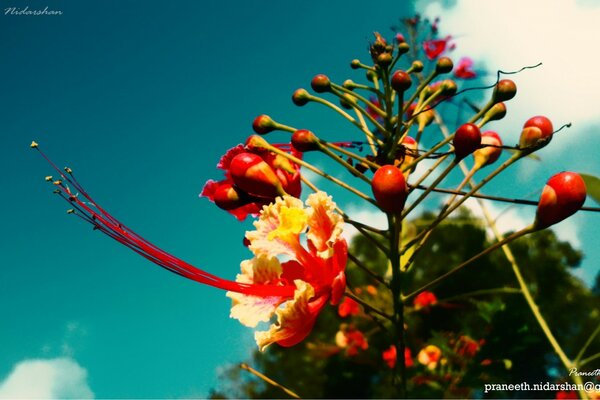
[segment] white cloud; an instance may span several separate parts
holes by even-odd
[[[44,399],[67,398],[93,398],[94,394],[87,383],[87,370],[79,365],[76,361],[70,358],[63,357],[51,359],[30,359],[22,361],[16,364],[11,372],[0,384],[0,398],[29,398]]]
[[[352,220],[366,224],[374,228],[381,229],[387,229],[387,219],[386,214],[370,204],[366,204],[363,206],[357,206],[352,204],[342,208]],[[345,224],[343,235],[348,242],[359,233],[351,224]]]
[[[441,35],[452,34],[457,42],[456,56],[469,55],[494,75],[488,78],[493,81],[497,69],[508,71],[542,62],[543,66],[509,77],[517,82],[518,92],[517,97],[507,103],[511,124],[510,132],[506,132],[509,143],[515,142],[519,132],[514,129],[531,116],[541,114],[552,119],[556,127],[568,122],[573,122],[573,129],[568,131],[568,135],[581,135],[586,133],[581,127],[598,121],[597,106],[597,95],[600,91],[600,81],[596,76],[597,67],[600,63],[600,53],[596,51],[597,39],[600,35],[600,2],[577,2],[573,0],[505,0],[501,2],[470,0],[458,0],[445,9],[439,2],[420,1],[416,7],[427,17],[441,17]]]

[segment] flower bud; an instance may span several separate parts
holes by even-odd
[[[305,129],[301,129],[294,132],[291,139],[292,144],[295,149],[301,152],[314,151],[319,149],[319,142],[316,136],[310,131]]]
[[[477,125],[470,123],[465,123],[458,128],[453,139],[454,152],[457,161],[464,158],[478,149],[482,140],[480,131]]]
[[[553,134],[553,126],[551,121],[546,116],[535,116],[526,121],[520,136],[519,147],[523,149],[531,148],[535,149],[543,147],[549,143]]]
[[[586,188],[585,183],[579,174],[572,172],[562,172],[550,178],[543,190],[538,205],[536,216],[535,228],[542,229],[557,223],[567,218],[579,210],[584,204],[586,197]]]
[[[248,203],[242,197],[240,193],[236,189],[236,188],[229,184],[223,184],[217,188],[213,195],[214,203],[220,208],[224,210],[232,210],[240,207]]]
[[[436,74],[443,74],[451,72],[453,68],[453,63],[451,59],[447,57],[443,57],[439,58],[436,64]]]
[[[273,198],[285,194],[280,181],[273,170],[259,155],[251,153],[240,153],[233,158],[231,162],[229,171],[231,175],[231,178],[237,187],[251,195],[268,198]]]
[[[391,80],[391,85],[394,90],[399,93],[406,91],[412,85],[412,81],[408,73],[402,70],[398,70],[393,73]]]
[[[397,49],[398,47],[398,52],[399,54],[403,54],[407,53],[410,49],[410,48],[409,44],[404,41],[403,41],[399,43]]]
[[[384,211],[390,213],[400,213],[404,207],[404,204],[408,193],[405,178],[401,171],[397,168],[391,165],[385,165],[378,169],[373,176],[371,184],[373,193],[379,207]]]
[[[295,91],[292,96],[292,100],[295,105],[299,106],[303,106],[308,103],[309,99],[309,94],[305,89],[301,88]]]
[[[424,68],[424,66],[422,62],[418,60],[415,60],[411,65],[410,70],[417,73],[422,71]]]
[[[486,147],[486,145],[498,146],[502,146],[502,141],[500,137],[496,132],[491,131],[487,131],[481,134],[481,147],[473,153],[475,164],[481,168],[481,167],[489,165],[495,162],[501,155],[502,149],[498,147]]]
[[[501,102],[494,104],[485,114],[482,120],[488,121],[499,120],[503,118],[506,114],[507,110],[505,104]]]
[[[361,64],[360,60],[356,59],[355,59],[353,60],[352,60],[350,65],[352,69],[356,69],[360,68]]]
[[[267,115],[262,114],[255,118],[252,125],[254,131],[259,134],[263,135],[271,132],[276,129],[276,125],[274,121]]]
[[[508,79],[504,79],[499,81],[496,85],[492,96],[492,100],[496,103],[507,101],[515,97],[517,90],[516,84],[512,80]]]
[[[329,79],[326,75],[322,74],[318,74],[313,78],[311,82],[311,86],[314,91],[318,93],[323,93],[327,92],[331,90],[331,83]]]

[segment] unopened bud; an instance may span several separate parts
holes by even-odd
[[[397,92],[403,92],[407,90],[412,84],[412,80],[407,72],[399,70],[394,72],[391,79],[391,85],[393,89]]]
[[[36,148],[38,147],[38,143],[34,141],[32,141],[30,145],[30,148]]]
[[[305,89],[301,88],[295,91],[292,96],[292,100],[295,105],[299,106],[303,106],[308,103],[310,95],[309,94]]]
[[[515,97],[517,90],[516,84],[512,80],[508,79],[504,79],[499,81],[496,85],[492,96],[492,100],[496,103],[500,102],[507,101]]]
[[[410,68],[410,72],[417,72],[415,73],[421,72],[424,68],[424,66],[422,62],[418,60],[415,61],[414,60]]]
[[[355,59],[351,61],[350,65],[352,69],[356,69],[360,68],[361,64],[360,60],[356,59]]]
[[[291,143],[295,149],[301,152],[314,151],[319,149],[319,142],[316,136],[310,131],[305,129],[301,129],[294,132],[291,139]]]
[[[322,74],[318,74],[313,78],[311,82],[311,86],[314,91],[318,93],[322,93],[327,92],[331,90],[331,83],[329,79],[326,75]]]
[[[275,122],[267,115],[262,114],[254,119],[252,126],[254,131],[259,134],[263,135],[268,133],[274,130],[276,126]]]
[[[398,44],[398,52],[399,54],[403,54],[407,53],[410,49],[410,46],[404,41],[403,41]]]
[[[453,63],[451,59],[447,57],[443,57],[439,58],[436,64],[436,68],[435,70],[437,74],[443,74],[451,72],[453,68]]]

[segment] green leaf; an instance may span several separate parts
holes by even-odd
[[[596,203],[600,204],[600,178],[587,174],[580,173],[580,175],[583,179],[586,185],[587,195],[593,199]]]

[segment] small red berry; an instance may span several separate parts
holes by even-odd
[[[262,114],[254,119],[252,126],[254,131],[259,134],[263,135],[275,130],[275,122],[267,115]]]
[[[465,123],[458,128],[453,139],[454,150],[455,156],[457,161],[464,158],[478,149],[481,144],[482,139],[481,137],[481,133],[477,125],[470,123]]]
[[[314,77],[311,82],[311,86],[314,91],[318,93],[322,93],[330,91],[331,87],[331,83],[329,79],[326,75],[322,74],[319,74]]]
[[[519,142],[519,147],[524,148],[532,147],[535,148],[539,148],[544,146],[550,142],[553,134],[553,124],[546,116],[535,116],[526,121],[522,130]]]
[[[585,183],[579,174],[572,172],[561,172],[551,177],[546,184],[541,194],[537,209],[535,227],[541,229],[553,225],[567,218],[579,210],[584,204],[586,197],[586,188]]]
[[[391,79],[391,85],[393,89],[397,92],[403,92],[410,88],[412,84],[412,80],[407,72],[399,70],[394,72]]]
[[[311,131],[304,129],[294,131],[291,140],[292,145],[295,149],[301,152],[313,151],[319,149],[319,143],[317,138]]]
[[[511,80],[507,79],[503,79],[498,82],[495,87],[493,93],[492,98],[495,103],[507,101],[515,97],[517,90],[516,84]]]
[[[378,205],[383,211],[391,213],[400,213],[404,207],[404,204],[408,193],[405,178],[401,171],[397,168],[391,165],[386,165],[379,168],[375,173],[371,182],[372,190]]]
[[[481,167],[489,165],[493,163],[500,157],[502,150],[500,147],[491,147],[494,146],[502,146],[502,141],[500,137],[496,132],[491,131],[487,131],[481,134],[481,148],[475,151],[473,154],[475,160],[475,164]]]

